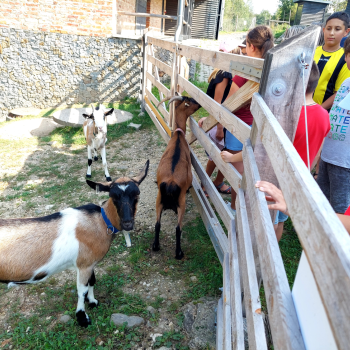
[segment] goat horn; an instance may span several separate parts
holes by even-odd
[[[179,100],[183,101],[183,96],[176,96],[172,97],[168,103],[168,107],[173,101]]]
[[[92,110],[92,114],[94,112],[94,108],[93,104],[91,104]]]
[[[159,107],[163,102],[167,101],[172,97],[167,97],[163,98],[157,105],[157,108],[159,108]]]

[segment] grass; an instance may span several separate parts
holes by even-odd
[[[200,118],[209,116],[209,113],[203,108],[198,109],[193,115],[194,118],[198,121]],[[191,80],[189,81],[204,92],[206,92],[208,87],[209,83],[205,82],[199,82],[195,80]],[[159,100],[160,100],[160,98],[159,91],[157,87],[153,86],[152,88],[152,92],[155,97]],[[184,96],[191,96],[185,91],[181,94]],[[168,88],[170,88],[170,84],[165,83],[164,85]],[[168,107],[167,110],[169,111]]]
[[[290,287],[292,290],[295,279],[301,255],[302,251],[302,247],[300,243],[296,232],[293,226],[291,219],[289,218],[284,225],[284,231],[281,239],[279,243],[280,250],[283,262]],[[261,302],[263,311],[267,313],[267,306],[265,296],[264,287],[260,287],[260,292]]]

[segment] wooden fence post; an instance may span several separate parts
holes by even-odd
[[[300,54],[305,53],[305,62],[309,65],[309,69],[305,70],[305,86],[307,84],[314,55],[321,29],[319,26],[312,26],[299,34],[285,41],[268,52],[264,64],[259,92],[270,109],[281,125],[289,139],[293,141],[297,126],[302,105],[303,105],[304,87],[302,81],[302,67],[299,60]],[[261,179],[265,181],[269,181],[278,186],[278,182],[273,170],[271,163],[260,140],[260,136],[254,122],[251,133],[251,139]]]
[[[142,87],[142,88],[141,109],[143,113],[145,110],[145,99],[144,101],[146,94],[146,78],[147,80],[146,74],[148,65],[147,56],[147,48],[148,44],[147,40],[148,34],[148,28],[146,28],[143,35],[142,46],[143,56],[141,81]]]

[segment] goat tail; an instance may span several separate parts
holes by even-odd
[[[179,197],[181,192],[181,187],[177,185],[174,181],[170,182],[171,183],[163,182],[161,183],[159,188],[162,196],[163,198],[168,197],[168,198],[171,197],[175,200],[178,200]]]

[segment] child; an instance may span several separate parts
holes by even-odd
[[[214,99],[217,102],[221,104],[225,101],[230,90],[232,78],[232,74],[218,69],[214,69],[208,80],[209,84],[207,91],[207,95]],[[224,141],[223,143],[224,135],[223,128],[221,124],[219,124],[209,132],[209,136],[214,142],[218,147],[221,151],[224,147]],[[227,185],[223,182],[224,178],[220,171],[218,175],[213,182],[215,186],[220,193],[227,194],[231,194],[231,187]],[[211,176],[216,166],[212,159],[209,156],[209,160],[206,167],[206,173]],[[229,52],[228,43],[222,42],[219,47],[219,51],[225,52]],[[201,118],[198,123],[199,127],[202,127],[203,121],[207,118]],[[206,195],[207,195],[204,188],[203,189]]]
[[[308,128],[309,154],[309,161],[312,169],[315,165],[317,161],[322,148],[323,143],[326,136],[330,130],[330,126],[329,117],[327,111],[313,101],[313,94],[319,79],[319,73],[318,68],[315,62],[312,63],[309,80],[307,85],[305,97],[306,101],[307,120]],[[306,165],[308,165],[306,140],[305,117],[304,105],[301,110],[301,111],[293,144],[296,150]],[[278,211],[274,225],[278,242],[282,236],[284,223],[289,217],[282,212]],[[235,154],[223,151],[221,155],[225,162],[233,162],[242,161],[242,152]]]
[[[258,26],[248,32],[246,39],[246,52],[249,57],[265,58],[266,52],[274,46],[274,38],[271,29],[266,26]],[[225,149],[232,153],[236,153],[241,152],[243,146],[241,142],[229,132],[226,129],[225,136]],[[236,116],[246,123],[251,126],[253,121],[253,117],[250,111],[250,103],[234,113]],[[245,84],[248,80],[239,76],[233,76],[231,88],[228,97],[235,93],[241,87]],[[236,195],[235,191],[231,190],[231,203],[228,203],[233,214],[235,214],[235,205]],[[236,162],[234,165],[241,174],[243,173],[243,162]]]
[[[348,34],[349,18],[348,14],[344,12],[335,12],[327,19],[325,27],[323,29],[325,45],[317,47],[314,58],[318,66],[320,73],[320,79],[314,94],[314,101],[319,104],[324,108],[328,110],[331,108],[336,94],[344,80],[350,77],[350,73],[346,66],[344,58],[344,50],[340,45],[341,39]]]
[[[329,115],[331,126],[331,130],[325,140],[321,155],[317,182],[324,194],[326,196],[336,213],[343,214],[350,205],[350,134],[349,130],[350,120],[350,104],[344,100],[344,106],[341,102],[347,96],[350,91],[350,79],[348,78],[342,84],[337,93],[331,110]],[[350,38],[347,38],[344,44],[345,58],[347,67],[350,71]]]

